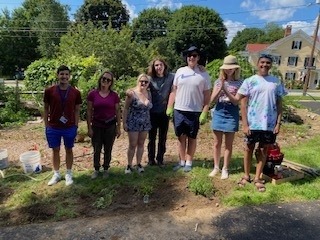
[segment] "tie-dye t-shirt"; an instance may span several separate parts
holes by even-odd
[[[277,105],[276,103],[277,99],[287,94],[287,93],[283,85],[279,79],[273,76],[263,76],[255,75],[246,79],[245,79],[238,91],[239,94],[243,95],[248,97],[247,116],[248,121],[250,130],[256,130],[273,131],[276,124],[277,118]]]

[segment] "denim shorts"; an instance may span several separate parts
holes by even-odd
[[[196,139],[198,133],[199,127],[199,118],[201,113],[199,112],[192,112],[176,110],[175,108],[174,113],[174,117],[173,117],[175,133],[178,137],[184,134],[191,138]]]
[[[254,144],[258,142],[263,145],[264,144],[274,144],[276,140],[276,136],[278,136],[271,131],[255,130],[251,130],[251,134],[247,136],[245,136],[245,142],[248,144]]]
[[[61,143],[61,138],[63,138],[64,144],[66,148],[72,148],[74,147],[74,143],[77,133],[77,126],[71,126],[73,127],[65,128],[58,128],[46,127],[45,134],[46,132],[47,143],[48,141],[49,148],[55,148],[60,147]]]

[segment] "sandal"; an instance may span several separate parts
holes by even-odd
[[[266,188],[264,184],[265,184],[265,181],[260,179],[255,179],[254,182],[254,184],[256,188],[259,192],[265,192],[266,190]]]
[[[244,186],[248,183],[251,183],[252,181],[249,175],[249,177],[242,176],[244,177],[240,177],[242,178],[237,182],[239,183],[237,183],[239,187],[246,187]]]

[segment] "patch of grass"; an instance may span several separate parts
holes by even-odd
[[[319,178],[315,179],[304,179],[296,181],[283,183],[279,185],[274,185],[270,183],[266,183],[266,187],[267,191],[263,193],[259,193],[255,188],[253,184],[250,184],[243,188],[236,188],[230,195],[223,197],[223,203],[228,206],[235,206],[254,205],[285,202],[296,201],[316,200],[320,198],[320,179]]]
[[[55,220],[61,220],[70,218],[74,218],[78,216],[78,215],[75,211],[73,206],[68,206],[67,208],[64,204],[58,203],[56,206],[56,211],[54,217]]]
[[[191,173],[191,177],[189,182],[188,187],[190,191],[197,195],[201,195],[206,197],[210,197],[214,195],[215,191],[212,181],[208,176],[208,170],[204,168],[200,167],[194,167]]]
[[[306,141],[302,144],[294,145],[296,146],[285,147],[281,150],[285,153],[285,158],[291,161],[292,161],[315,168],[320,168],[320,162],[319,164],[320,154],[319,148],[320,144],[320,136],[318,136],[314,138]]]
[[[310,126],[303,124],[289,123],[287,123],[282,125],[281,131],[285,133],[288,132],[292,135],[296,137],[299,137],[304,138],[310,127]]]

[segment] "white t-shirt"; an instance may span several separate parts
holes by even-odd
[[[210,77],[208,73],[204,71],[202,72],[197,66],[193,69],[187,66],[179,68],[176,73],[174,78],[173,85],[177,87],[174,108],[178,110],[184,111],[197,112],[201,112],[204,104],[204,91],[211,89],[211,84]]]

